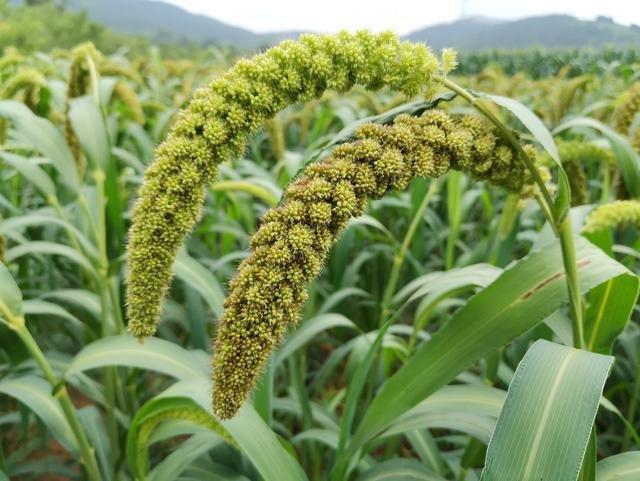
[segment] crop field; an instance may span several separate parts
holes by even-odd
[[[29,54],[6,48],[0,65],[0,480],[179,481],[640,481],[640,317],[637,305],[640,262],[640,57],[637,51],[563,52],[520,51],[458,56],[452,49],[434,53],[424,44],[400,40],[395,34],[359,32],[304,36],[252,54],[212,47],[178,60],[155,48],[148,53],[102,53],[90,42],[65,50]]]

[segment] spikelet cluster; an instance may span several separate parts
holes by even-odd
[[[130,332],[139,337],[154,334],[162,302],[171,279],[172,265],[179,247],[198,219],[204,198],[204,185],[215,177],[218,163],[243,152],[246,137],[260,128],[270,118],[289,105],[319,97],[327,89],[345,91],[358,84],[373,91],[384,86],[411,96],[423,92],[432,85],[432,76],[440,70],[439,62],[425,45],[400,41],[395,34],[388,32],[377,34],[362,31],[354,33],[341,32],[335,35],[302,35],[299,41],[286,41],[260,55],[239,61],[233,68],[196,92],[188,107],[179,114],[166,141],[157,148],[155,161],[147,169],[138,200],[134,208],[128,248],[128,264],[129,270],[127,300]]]
[[[0,94],[0,98],[5,99],[15,98],[18,93],[22,92],[24,104],[33,111],[37,111],[40,101],[41,89],[46,84],[46,80],[40,72],[32,68],[24,68],[20,70],[3,85]]]
[[[64,132],[67,143],[74,157],[79,174],[83,177],[85,169],[85,161],[83,157],[81,145],[79,140],[73,129],[69,115],[70,103],[72,99],[85,95],[89,90],[91,86],[91,73],[89,61],[96,63],[101,59],[101,54],[91,42],[86,42],[74,48],[71,53],[67,85],[67,95],[65,109],[65,119]]]
[[[128,83],[119,80],[114,87],[112,94],[112,98],[115,98],[121,101],[127,108],[129,110],[134,121],[140,124],[144,124],[144,113],[142,105],[136,93]]]
[[[640,127],[635,129],[635,132],[630,132],[631,127],[637,114],[640,113],[640,81],[634,83],[631,87],[620,99],[613,115],[614,128],[619,132],[630,137],[632,144],[636,150],[640,151]]]
[[[418,118],[400,114],[391,125],[365,124],[358,129],[355,142],[339,145],[326,160],[304,168],[304,172],[285,189],[282,205],[265,213],[260,227],[251,240],[252,253],[240,265],[237,275],[231,282],[214,348],[214,387],[213,404],[216,415],[224,420],[234,415],[255,383],[270,353],[279,343],[288,327],[297,323],[301,307],[306,299],[306,285],[319,274],[330,249],[351,218],[362,214],[368,200],[383,197],[389,190],[406,189],[413,177],[439,177],[451,169],[464,170],[476,178],[486,180],[519,193],[532,180],[525,166],[511,147],[500,138],[477,117],[469,116],[454,118],[439,110],[432,110]]]
[[[69,67],[67,90],[67,98],[70,99],[85,95],[89,90],[91,83],[91,72],[88,60],[98,63],[102,57],[100,53],[91,42],[86,42],[74,48],[71,53],[71,59]]]
[[[4,48],[1,56],[0,54],[0,78],[3,82],[17,71],[25,61],[24,57],[18,50],[13,47]]]
[[[599,206],[590,213],[586,220],[582,230],[585,233],[594,233],[603,229],[625,225],[632,225],[640,227],[640,201],[634,200],[618,200],[613,202]]]
[[[613,152],[609,149],[601,147],[595,144],[579,140],[561,140],[557,142],[558,152],[563,167],[567,174],[571,191],[571,205],[576,206],[588,203],[588,180],[584,168],[584,164],[595,163],[610,165],[615,165],[615,160]],[[553,161],[549,155],[545,152],[540,158],[540,163],[547,166],[553,165]]]

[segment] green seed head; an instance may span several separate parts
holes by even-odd
[[[640,127],[637,123],[636,118],[640,111],[640,81],[633,83],[630,89],[626,92],[618,99],[617,106],[613,115],[614,128],[624,135],[629,136],[632,144],[636,150],[640,151]]]
[[[126,81],[118,81],[113,90],[112,97],[119,100],[130,112],[135,122],[140,124],[144,124],[144,114],[142,105],[136,93]]]
[[[425,45],[401,41],[390,31],[377,34],[362,31],[354,33],[342,32],[336,35],[303,35],[298,42],[286,41],[262,54],[241,61],[206,87],[197,91],[188,107],[179,114],[166,141],[157,148],[155,161],[147,170],[133,213],[128,250],[128,286],[127,297],[129,329],[135,336],[141,337],[155,333],[162,301],[171,279],[172,265],[179,247],[198,219],[204,196],[204,185],[214,179],[220,162],[243,153],[246,137],[262,126],[278,112],[291,104],[319,97],[328,89],[344,91],[358,84],[372,91],[385,86],[411,96],[424,92],[440,68],[439,62]],[[331,182],[310,180],[311,184],[302,188],[301,202],[311,197],[318,203],[333,201],[334,190]],[[341,205],[330,205],[346,219],[353,211],[354,192],[345,185],[340,189]],[[375,180],[375,165],[368,163],[369,172],[358,169],[353,174],[359,177],[355,184],[377,189],[380,185]],[[400,186],[403,180],[395,174],[398,164],[393,153],[386,152],[388,156],[379,167]],[[327,218],[327,207],[318,206],[314,211],[319,221]],[[304,267],[311,271],[319,270],[318,261],[308,258]],[[281,246],[271,253],[285,259],[287,249]],[[254,316],[254,310],[244,305],[241,316]],[[263,269],[259,274],[263,276],[271,271]],[[266,343],[267,333],[261,331]]]
[[[585,233],[594,233],[601,230],[627,224],[640,227],[640,201],[632,200],[619,200],[610,203],[598,206],[595,210],[593,210],[586,220],[582,230]]]
[[[71,60],[69,68],[67,92],[67,97],[70,99],[84,95],[88,92],[91,81],[91,76],[88,61],[90,60],[95,63],[99,62],[102,57],[100,53],[91,42],[86,42],[74,48],[71,53]]]
[[[575,206],[588,203],[588,188],[586,174],[583,165],[590,163],[603,163],[607,165],[614,165],[615,161],[612,151],[594,144],[580,140],[575,140],[565,141],[561,140],[557,142],[558,151],[561,162],[567,174],[571,191],[571,204]],[[546,152],[540,156],[540,164],[547,166],[552,166],[554,162]]]
[[[38,71],[31,68],[24,68],[19,71],[4,84],[0,93],[0,99],[6,99],[15,98],[17,94],[22,93],[22,97],[24,104],[33,111],[36,111],[40,102],[40,96],[42,87],[46,84],[46,78]]]
[[[213,404],[216,415],[223,419],[233,417],[254,385],[269,355],[278,345],[287,329],[298,322],[301,308],[306,299],[306,285],[319,274],[330,249],[350,219],[362,214],[368,199],[379,198],[392,189],[405,189],[412,178],[441,175],[451,168],[465,170],[473,176],[519,192],[531,183],[531,179],[515,152],[480,121],[466,117],[454,118],[441,111],[431,111],[420,117],[400,116],[389,126],[366,124],[357,130],[357,141],[337,147],[329,157],[319,163],[306,167],[301,175],[285,189],[283,204],[265,214],[259,229],[251,240],[252,252],[240,265],[236,278],[232,281],[215,342]]]

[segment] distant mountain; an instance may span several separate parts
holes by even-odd
[[[640,27],[634,25],[629,27],[618,24],[606,17],[599,17],[594,21],[584,21],[568,15],[548,15],[511,21],[503,21],[481,17],[473,17],[446,24],[441,24],[429,27],[411,33],[406,37],[415,41],[424,41],[435,49],[450,47],[463,51],[499,48],[511,49],[538,46],[560,48],[590,46],[594,47],[610,45],[640,46]]]
[[[154,40],[185,40],[206,43],[230,44],[242,49],[262,47],[276,43],[285,38],[297,38],[301,32],[282,32],[263,34],[258,34],[245,29],[227,24],[210,17],[191,13],[177,6],[162,1],[142,0],[69,0],[67,4],[70,9],[86,9],[92,19],[120,32],[147,36]]]
[[[617,24],[607,17],[600,17],[594,21],[585,21],[566,15],[548,15],[509,21],[480,17],[467,18],[450,23],[431,26],[411,33],[405,37],[415,41],[424,41],[434,48],[452,47],[462,51],[498,48],[522,48],[537,46],[562,48],[567,47],[617,45],[629,45],[640,46],[640,26],[634,25],[629,27]],[[258,34],[249,30],[224,23],[208,16],[193,14],[179,7],[160,0],[67,0],[67,5],[74,9],[86,9],[92,19],[120,32],[149,36],[153,40],[186,40],[204,43],[212,42],[233,45],[241,49],[254,49],[274,44],[285,38],[296,38],[303,32],[281,32]],[[23,0],[9,0],[15,4]]]

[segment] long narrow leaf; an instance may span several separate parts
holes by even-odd
[[[373,436],[389,425],[394,420],[451,380],[473,362],[485,356],[491,351],[507,343],[542,321],[567,301],[567,292],[560,246],[554,243],[526,257],[507,270],[493,283],[474,297],[443,327],[429,341],[425,342],[398,372],[386,381],[372,402],[355,434],[346,456],[351,455]],[[638,279],[625,268],[584,239],[577,237],[576,242],[576,254],[582,292],[586,292],[609,279],[622,276]]]
[[[485,467],[480,481],[500,481],[506,479],[526,481],[538,481],[542,479],[556,479],[566,481],[573,481],[577,479],[588,442],[604,385],[613,361],[612,357],[593,353],[539,340],[529,350],[520,363],[511,384],[507,398],[488,448]]]

